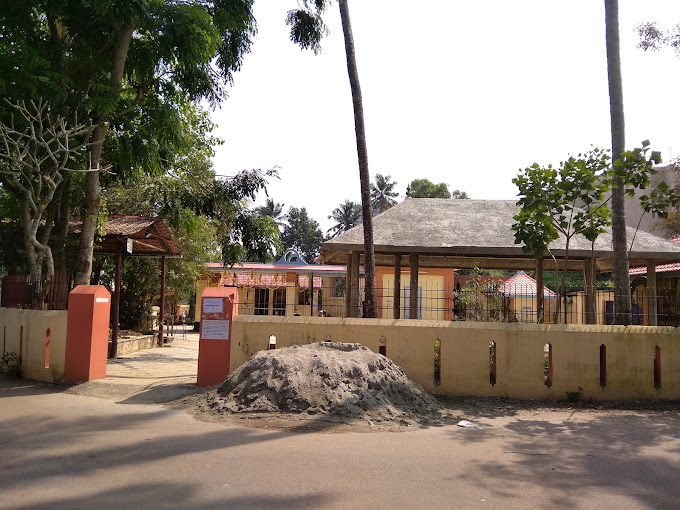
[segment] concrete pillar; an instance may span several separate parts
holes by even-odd
[[[413,253],[409,255],[410,263],[410,290],[409,313],[409,319],[418,319],[418,305],[419,301],[418,290],[418,276],[419,268],[418,255]]]
[[[397,319],[401,319],[401,254],[395,255],[394,272],[393,312],[393,318]]]
[[[295,312],[295,304],[297,299],[296,284],[296,273],[286,273],[286,317],[292,317]]]
[[[596,312],[595,308],[596,300],[595,298],[596,294],[596,289],[594,263],[593,258],[586,258],[584,261],[584,290],[585,296],[584,305],[584,320],[585,324],[596,324]]]
[[[352,260],[351,288],[351,294],[350,298],[351,312],[350,317],[361,317],[361,302],[359,294],[359,285],[360,263],[360,253],[357,251],[353,251],[351,256]]]
[[[351,288],[352,268],[353,260],[350,252],[348,252],[346,271],[345,299],[345,308],[344,317],[351,317]]]
[[[648,261],[647,266],[647,288],[648,310],[648,324],[651,326],[658,326],[657,290],[656,271],[656,264],[652,261]]]

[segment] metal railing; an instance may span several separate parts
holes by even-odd
[[[69,293],[74,287],[73,280],[66,274],[55,274],[38,282],[32,280],[29,275],[9,275],[2,278],[0,297],[0,306],[12,308],[51,310],[67,310]]]
[[[457,290],[444,288],[440,285],[427,283],[419,286],[418,293],[417,319],[487,322],[522,323],[537,323],[539,319],[535,286],[514,286],[510,292],[497,287]],[[315,290],[311,299],[308,290],[277,288],[240,288],[238,295],[239,314],[245,315],[359,317],[365,316],[363,285],[360,285],[358,303],[347,309],[344,286],[325,285]],[[588,310],[589,299],[584,292],[571,293],[561,300],[555,292],[545,292],[542,322],[568,324],[614,324],[614,291],[597,291]],[[680,326],[680,298],[673,288],[658,288],[654,301],[650,299],[646,288],[638,287],[633,291],[631,324],[650,325],[654,323],[650,303],[656,302],[656,325]],[[378,318],[395,319],[395,295],[393,287],[377,288],[378,306]],[[410,289],[406,285],[399,294],[399,316],[403,319],[410,318]]]

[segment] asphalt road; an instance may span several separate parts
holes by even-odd
[[[405,432],[336,432],[332,429],[308,433],[272,431],[198,420],[185,412],[133,398],[100,398],[64,393],[46,385],[22,386],[0,380],[0,509],[125,509],[152,508],[253,509],[454,508],[458,509],[497,508],[680,508],[680,414],[675,410],[659,412],[557,410],[553,411],[533,410],[467,418],[485,427],[482,431],[448,425]]]

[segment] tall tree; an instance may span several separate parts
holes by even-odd
[[[264,206],[257,207],[256,212],[262,216],[271,218],[272,220],[280,231],[285,227],[284,215],[283,208],[285,204],[280,203],[276,203],[272,198],[267,198]]]
[[[362,207],[362,218],[364,238],[365,296],[365,316],[373,318],[377,317],[377,299],[375,277],[375,258],[373,240],[373,229],[370,181],[362,96],[356,59],[349,9],[347,0],[338,0],[343,32],[348,72],[353,104]],[[291,40],[303,48],[310,48],[317,53],[320,48],[320,39],[328,32],[321,17],[330,0],[301,0],[301,9],[289,11],[286,22],[291,26]]]
[[[414,198],[451,198],[451,194],[448,188],[448,185],[444,183],[435,184],[428,179],[424,178],[422,179],[415,179],[410,182],[407,188],[407,197]]]
[[[355,203],[347,199],[345,202],[336,207],[328,218],[333,220],[337,223],[326,231],[333,237],[341,233],[350,229],[359,224],[361,218],[361,214]]]
[[[35,0],[8,4],[0,10],[0,75],[9,79],[0,80],[1,95],[14,101],[44,96],[73,126],[75,117],[93,128],[89,141],[91,151],[90,166],[95,169],[109,163],[113,154],[106,149],[111,137],[142,131],[150,123],[161,124],[171,116],[178,101],[206,99],[214,104],[225,97],[224,86],[231,81],[233,72],[240,68],[243,54],[249,50],[251,38],[255,31],[251,0],[230,0],[191,2],[180,0],[146,0],[142,2],[99,0]],[[100,172],[88,172],[84,184],[84,208],[76,278],[79,283],[88,283],[91,270],[93,238],[100,206]],[[149,144],[136,144],[136,150],[146,155],[158,149],[153,138]],[[173,123],[166,123],[169,138]],[[159,161],[156,153],[148,161]]]
[[[612,145],[612,160],[616,168],[625,149],[625,127],[619,32],[618,5],[618,0],[604,0],[605,11],[607,64],[610,101],[610,110]],[[626,325],[630,324],[632,317],[631,293],[629,282],[629,270],[625,215],[625,195],[624,186],[619,177],[615,176],[612,188],[612,229],[614,258],[613,269],[615,312],[615,323]]]
[[[305,207],[300,208],[290,207],[286,216],[287,224],[281,236],[284,249],[292,248],[297,250],[306,262],[311,263],[319,256],[321,244],[323,241],[323,234],[319,227],[318,222],[310,218]]]
[[[375,183],[371,183],[371,190],[372,206],[374,210],[377,209],[379,214],[392,207],[397,204],[395,198],[399,196],[398,192],[394,191],[397,183],[391,180],[391,175],[384,176],[378,172],[375,177]]]

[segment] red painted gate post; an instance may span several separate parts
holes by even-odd
[[[72,383],[104,378],[106,374],[111,299],[108,290],[103,286],[78,285],[69,295],[64,379],[64,383]]]
[[[197,382],[198,386],[213,386],[219,384],[228,376],[230,367],[231,329],[233,316],[237,313],[237,289],[232,287],[205,287],[201,302],[201,312]]]

